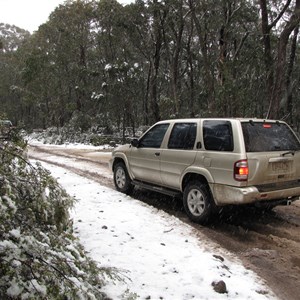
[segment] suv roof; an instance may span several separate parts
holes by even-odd
[[[170,122],[190,122],[200,120],[236,120],[242,122],[264,122],[269,123],[267,122],[278,123],[285,123],[284,121],[269,119],[248,118],[204,118],[198,117],[200,118],[187,118],[169,119],[163,120],[156,123],[156,124]]]

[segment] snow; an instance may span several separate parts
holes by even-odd
[[[56,156],[51,154],[37,153],[35,153],[34,156],[36,159],[40,159],[47,162],[53,162],[58,165],[62,166],[66,165],[80,169],[83,172],[87,172],[92,173],[101,177],[103,177],[108,178],[112,180],[112,173],[105,166],[97,165],[93,162],[86,161],[84,162],[77,160],[75,156],[73,157]],[[102,157],[111,156],[111,152],[107,153],[104,152],[100,154]],[[97,155],[97,153],[89,153],[89,156]]]
[[[138,296],[142,299],[254,299],[276,299],[276,297],[258,276],[250,270],[246,269],[238,259],[202,234],[173,216],[125,195],[59,167],[48,164],[42,163],[58,180],[68,193],[78,200],[74,209],[71,213],[73,218],[75,231],[90,256],[102,267],[116,268],[120,273],[122,280],[109,281],[102,289],[111,299],[133,299]],[[211,283],[221,280],[225,281],[228,293],[220,294],[214,291]]]
[[[21,235],[20,233],[20,229],[18,228],[19,229],[14,229],[9,232],[10,235],[17,239],[19,239]]]
[[[31,281],[31,285],[30,287],[32,290],[36,290],[37,291],[44,296],[46,296],[47,290],[47,289],[44,285],[40,285],[36,279],[32,279]]]
[[[87,145],[78,143],[71,143],[59,145],[51,144],[47,144],[43,143],[43,142],[28,138],[28,141],[30,145],[35,146],[51,148],[56,149],[72,149],[91,150],[98,151],[106,149],[110,149],[112,148],[108,145],[100,146]],[[110,151],[109,153],[108,151],[107,155],[111,155]]]
[[[19,286],[18,281],[17,283],[16,279],[13,279],[10,284],[11,284],[9,288],[7,290],[7,296],[14,298],[18,297],[21,293],[23,289],[23,288]]]
[[[110,64],[106,64],[104,68],[106,72],[107,71],[109,70],[112,69],[112,65]]]

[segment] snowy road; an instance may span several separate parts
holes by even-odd
[[[119,193],[112,189],[104,186],[93,180],[77,175],[70,171],[56,165],[60,164],[72,168],[81,168],[84,173],[85,168],[93,173],[111,180],[111,175],[105,167],[92,167],[88,162],[78,161],[74,158],[59,157],[45,153],[38,158],[57,164],[43,163],[65,188],[70,195],[75,196],[78,201],[72,214],[74,221],[75,230],[91,257],[104,267],[114,267],[121,271],[122,281],[111,282],[103,288],[111,299],[133,299],[138,296],[142,299],[176,299],[180,300],[189,299],[277,299],[270,290],[256,274],[244,267],[241,262],[230,253],[189,225],[170,215],[158,209]],[[223,294],[215,292],[212,283],[224,281],[226,285],[227,293]]]

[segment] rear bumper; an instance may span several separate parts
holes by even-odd
[[[229,186],[217,184],[212,184],[211,188],[215,201],[217,205],[240,204],[248,204],[262,201],[266,202],[270,201],[271,202],[276,200],[296,198],[300,196],[300,186],[287,189],[276,190],[264,192],[260,192],[255,186],[245,187],[239,187]]]

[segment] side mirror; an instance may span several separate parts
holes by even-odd
[[[139,144],[139,140],[135,138],[136,139],[132,139],[131,142],[131,146],[136,147],[134,148],[138,148]]]

